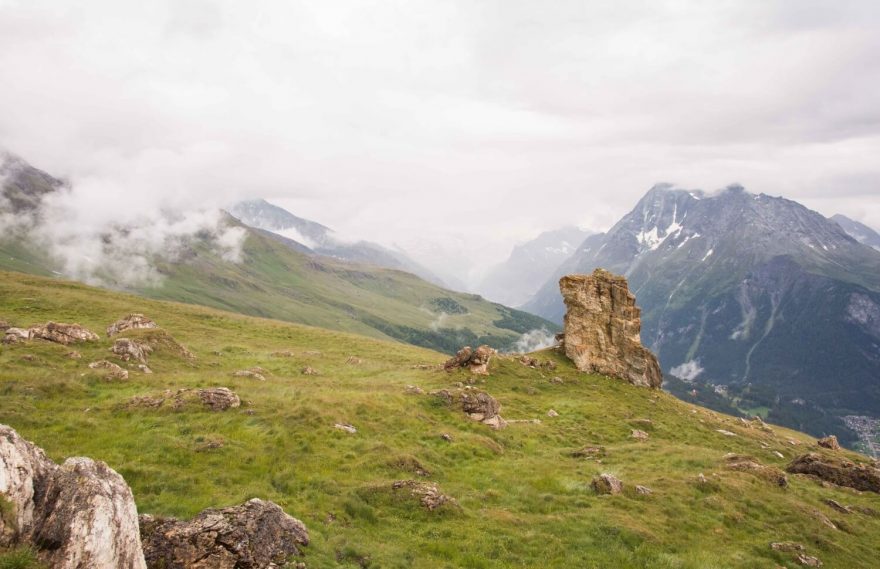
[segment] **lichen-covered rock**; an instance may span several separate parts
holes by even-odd
[[[252,368],[240,370],[233,372],[233,377],[243,377],[252,378],[261,381],[265,381],[266,370],[260,367],[252,367]]]
[[[455,356],[447,361],[444,365],[444,369],[451,371],[458,368],[468,368],[473,374],[482,375],[488,375],[488,366],[493,355],[497,353],[494,349],[486,345],[481,345],[474,351],[470,346],[466,346],[457,352]]]
[[[612,495],[621,493],[623,489],[623,483],[619,479],[612,475],[607,473],[603,473],[593,478],[591,486],[597,494],[607,494]]]
[[[480,422],[497,430],[507,427],[508,423],[500,416],[501,404],[486,392],[470,388],[451,390],[444,389],[431,392],[430,395],[439,398],[448,406],[457,406],[472,419]]]
[[[105,379],[118,380],[127,380],[129,376],[129,372],[118,365],[112,362],[105,360],[99,360],[88,364],[88,368],[96,370],[106,370]]]
[[[120,475],[103,463],[86,458],[70,458],[60,467],[48,459],[42,450],[23,439],[10,427],[0,424],[0,495],[12,505],[13,524],[9,524],[0,516],[0,546],[24,544],[38,547],[40,560],[56,569],[146,569],[139,535],[136,509],[131,490]]]
[[[132,397],[128,402],[127,407],[134,408],[157,409],[163,407],[171,408],[173,410],[181,410],[189,406],[196,404],[206,407],[213,411],[223,411],[240,406],[241,402],[238,395],[226,387],[195,389],[183,388],[175,391],[169,390],[153,395],[144,395]]]
[[[786,469],[787,472],[794,474],[804,474],[814,476],[822,480],[841,486],[849,487],[859,490],[880,493],[880,468],[867,464],[857,464],[849,460],[841,458],[824,456],[816,453],[808,453],[793,459]]]
[[[41,339],[65,345],[90,341],[95,341],[99,340],[99,336],[78,324],[70,324],[50,322],[42,326],[34,326],[28,329],[29,339]]]
[[[560,288],[567,310],[564,320],[564,352],[580,371],[601,374],[626,380],[634,385],[659,388],[662,382],[662,374],[656,357],[640,343],[641,320],[635,297],[629,290],[626,279],[597,268],[592,275],[569,275],[560,279]]]
[[[143,364],[147,364],[147,356],[153,351],[152,347],[147,344],[138,342],[134,340],[126,338],[117,338],[110,350],[110,351],[118,356],[124,361],[129,361],[134,360]]]
[[[158,328],[157,324],[149,318],[140,313],[132,313],[107,327],[106,331],[108,338],[127,330],[142,329],[147,329]]]
[[[217,509],[206,509],[188,522],[170,518],[156,518],[145,515],[140,518],[143,547],[147,565],[150,569],[258,569],[283,566],[290,556],[301,554],[301,547],[309,544],[308,530],[301,521],[288,515],[275,503],[254,498],[239,506]]]
[[[456,504],[454,499],[442,493],[439,488],[435,483],[424,482],[413,480],[403,480],[392,483],[392,491],[409,491],[410,495],[417,498],[422,506],[429,511],[433,511],[447,504]]]
[[[840,450],[840,445],[836,436],[834,435],[830,435],[823,438],[817,439],[817,444],[822,447],[832,450]]]
[[[29,339],[29,333],[27,330],[15,327],[7,327],[4,331],[2,343],[7,344],[15,344]]]

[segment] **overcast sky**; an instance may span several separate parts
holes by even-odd
[[[880,229],[880,4],[877,0],[589,1],[538,0],[239,2],[196,0],[106,1],[0,0],[0,145],[85,190],[91,217],[113,217],[128,209],[222,205],[235,198],[261,196],[347,234],[399,245],[423,256],[430,250],[435,261],[460,256],[462,273],[505,257],[513,243],[568,223],[606,230],[657,181],[710,190],[738,181],[752,191],[793,198],[829,216],[841,212]]]

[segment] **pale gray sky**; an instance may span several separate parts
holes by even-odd
[[[737,181],[752,191],[793,198],[830,216],[838,211],[880,229],[880,3],[875,0],[590,1],[538,0],[221,2],[202,0],[60,2],[56,0],[0,0],[0,145],[56,175],[68,176],[83,193],[89,220],[96,224],[159,210],[221,205],[239,197],[262,196],[347,234],[399,245],[468,275],[506,255],[514,242],[571,222],[602,231],[627,212],[653,183],[668,180],[684,187],[712,189]]]

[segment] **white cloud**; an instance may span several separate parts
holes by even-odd
[[[670,369],[670,374],[677,378],[687,382],[691,382],[701,375],[704,370],[704,368],[700,365],[699,360],[691,360]]]
[[[87,204],[99,193],[99,207],[136,220],[138,211],[209,209],[239,198],[262,196],[347,234],[421,251],[427,240],[450,244],[442,255],[423,255],[424,264],[449,257],[442,265],[474,281],[485,266],[504,259],[514,242],[572,222],[602,231],[622,216],[654,182],[666,180],[711,190],[737,180],[750,190],[798,199],[828,215],[840,212],[880,228],[880,206],[870,199],[880,189],[880,114],[874,96],[880,86],[880,13],[874,0],[774,2],[635,1],[622,3],[574,0],[538,4],[527,0],[391,2],[243,2],[191,0],[57,2],[50,0],[5,0],[0,11],[0,144],[53,174],[69,178]]]

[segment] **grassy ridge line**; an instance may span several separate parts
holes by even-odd
[[[428,397],[404,394],[405,385],[414,384],[429,392],[469,377],[411,368],[416,363],[439,363],[445,357],[436,352],[352,335],[104,291],[56,280],[5,273],[0,274],[0,316],[22,326],[53,319],[79,322],[103,334],[105,325],[131,311],[143,311],[199,356],[193,363],[161,347],[149,358],[154,375],[132,374],[129,382],[105,382],[85,364],[108,356],[109,340],[77,346],[84,358],[71,361],[64,346],[37,341],[0,350],[0,419],[45,448],[54,460],[78,454],[105,460],[130,482],[141,512],[189,516],[206,507],[231,505],[255,496],[276,501],[307,524],[313,539],[305,557],[309,567],[668,567],[673,568],[795,566],[791,556],[769,550],[769,541],[797,540],[831,567],[875,567],[880,518],[836,513],[823,500],[880,509],[880,496],[824,487],[796,476],[784,490],[748,474],[724,470],[722,456],[728,452],[748,453],[768,465],[783,466],[795,452],[804,452],[814,441],[806,435],[775,427],[773,434],[745,427],[736,419],[683,403],[666,394],[635,388],[622,382],[579,373],[560,355],[545,351],[539,357],[556,360],[563,384],[550,383],[548,375],[508,359],[495,359],[483,387],[503,404],[502,414],[509,419],[541,418],[542,424],[517,424],[497,433]],[[245,400],[244,410],[222,413],[131,410],[123,407],[128,398],[170,387],[229,386]],[[390,481],[418,477],[412,470],[413,460],[432,472],[430,478],[461,507],[430,513],[386,490]],[[624,480],[627,489],[622,496],[597,496],[588,488],[591,477],[609,471]],[[570,452],[586,444],[604,445],[607,454],[602,463],[571,458]],[[232,372],[256,364],[270,371],[266,382],[231,377]],[[632,428],[649,428],[650,439],[640,444],[629,437]],[[333,429],[335,422],[352,422],[359,430],[355,436]],[[651,486],[653,496],[635,495],[634,484]],[[321,376],[301,375],[304,364],[320,370]],[[272,357],[275,350],[292,350],[293,358]],[[346,362],[352,354],[364,360],[357,366]],[[695,483],[700,472],[710,480],[707,484]],[[442,432],[454,437],[451,444],[439,438]],[[735,432],[735,438],[717,432],[717,428]],[[644,427],[637,419],[651,419],[652,427]],[[560,417],[546,417],[552,407]]]

